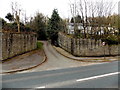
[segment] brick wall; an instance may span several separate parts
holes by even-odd
[[[76,56],[104,56],[104,52],[105,50],[105,55],[118,55],[118,45],[117,45],[107,46],[109,45],[104,46],[102,45],[102,41],[100,40],[95,41],[94,39],[90,40],[92,39],[76,39],[64,34],[65,33],[61,33],[61,31],[58,36],[58,42],[60,47],[72,54]]]
[[[2,60],[15,56],[26,52],[29,51],[33,50],[37,48],[36,41],[37,43],[37,39],[36,34],[32,34],[18,33],[9,33],[1,32],[0,34],[0,38],[2,38],[0,41],[1,47],[0,48],[1,54],[0,52],[1,57],[0,60]]]

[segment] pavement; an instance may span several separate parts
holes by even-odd
[[[10,59],[8,59],[2,62],[2,74],[7,73],[13,73],[22,71],[29,70],[31,69],[39,66],[46,61],[46,56],[43,50],[34,50],[32,51],[31,51],[27,53],[14,57]]]
[[[84,88],[91,88],[92,90],[96,90],[97,88],[101,88],[100,90],[103,88],[105,88],[109,90],[111,88],[117,88],[114,90],[119,90],[118,88],[119,84],[118,81],[119,79],[118,74],[120,74],[120,72],[118,70],[118,65],[119,61],[114,61],[116,62],[105,63],[94,65],[87,66],[83,67],[77,67],[64,69],[54,70],[46,71],[32,72],[28,73],[12,74],[4,75],[2,78],[2,90],[7,90],[4,88],[20,88],[25,88],[22,90],[33,90],[40,89],[44,88],[46,90],[45,88],[78,88],[83,88],[79,90],[82,90]]]
[[[70,59],[79,61],[88,62],[108,62],[115,61],[119,60],[120,56],[116,56],[102,57],[76,57],[69,53],[63,49],[59,47],[53,46],[53,47],[57,52],[66,57]]]

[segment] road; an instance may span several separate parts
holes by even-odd
[[[116,62],[106,63],[105,63],[94,65],[80,67],[76,67],[64,69],[53,70],[45,71],[34,72],[26,73],[13,74],[7,75],[3,75],[2,80],[3,80],[2,85],[3,83],[3,88],[37,88],[118,88],[118,61],[114,61]]]
[[[56,51],[52,46],[51,44],[46,41],[43,41],[44,45],[43,48],[44,46],[44,50],[45,52],[47,57],[47,61],[40,66],[31,70],[22,72],[20,73],[33,72],[41,71],[50,70],[62,69],[66,68],[75,67],[84,66],[96,64],[97,63],[86,62],[82,62],[74,60],[72,60],[63,56]]]

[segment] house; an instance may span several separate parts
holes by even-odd
[[[74,23],[69,23],[67,24],[68,32],[66,33],[70,34],[74,34]],[[76,23],[77,27],[77,29],[79,32],[84,30],[82,23]]]
[[[101,34],[105,34],[105,32],[110,32],[108,33],[115,34],[113,33],[118,32],[118,30],[112,27],[107,27],[109,28],[103,27],[98,27],[97,24],[94,28],[93,32],[92,30],[92,26],[87,26],[85,32],[86,33],[91,34],[95,34],[100,35]],[[67,26],[67,30],[68,28],[67,34],[74,34],[74,25],[75,27],[74,23],[68,23]],[[84,28],[82,23],[76,23],[77,28],[78,32],[83,33],[84,33]],[[107,29],[107,30],[106,31],[106,29]],[[91,33],[91,31],[92,31],[92,32]]]

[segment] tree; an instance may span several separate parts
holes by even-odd
[[[76,19],[76,23],[82,23],[82,19],[80,15],[77,15],[75,19]]]
[[[80,15],[76,15],[78,16],[75,16],[75,23],[82,23],[82,19]],[[72,17],[70,22],[73,23],[74,23],[74,17]]]
[[[76,18],[78,10],[77,9],[77,5],[76,0],[74,1],[76,2],[72,3],[70,1],[70,8],[72,17],[71,22],[75,23],[74,24],[74,37],[78,36],[77,35],[77,27],[78,27],[76,23]]]
[[[7,23],[6,22],[3,18],[0,18],[0,29],[5,29],[3,28],[5,27]],[[1,31],[2,30],[0,30],[0,31]]]
[[[105,2],[104,0],[100,0],[97,2],[90,2],[87,0],[73,0],[76,2],[72,3],[70,1],[70,6],[71,12],[72,18],[73,16],[72,23],[74,20],[74,29],[75,35],[73,36],[76,36],[76,31],[77,33],[75,26],[76,28],[76,19],[75,19],[77,14],[81,16],[82,22],[81,20],[84,29],[83,32],[83,36],[84,38],[88,38],[89,35],[88,30],[88,26],[91,26],[92,30],[91,29],[91,34],[93,34],[94,32],[94,34],[99,31],[100,33],[100,37],[102,36],[102,32],[101,28],[105,27],[108,31],[108,27],[110,20],[109,19],[111,18],[105,19],[108,17],[112,14],[112,10],[114,9],[115,4],[111,2]],[[97,27],[99,28],[97,29],[96,30],[96,25],[99,25]],[[95,18],[95,17],[97,17],[97,23]],[[108,25],[106,25],[107,23]]]
[[[61,29],[61,27],[60,23],[61,19],[58,13],[58,10],[56,9],[54,9],[51,17],[48,22],[47,30],[49,38],[51,39],[51,43],[54,44],[57,42],[58,36],[58,31],[62,30]]]
[[[15,21],[16,21],[18,28],[18,32],[20,32],[20,16],[21,10],[18,6],[17,2],[13,3],[14,2],[11,3],[12,9],[12,13]],[[19,6],[20,6],[20,5],[19,4]],[[14,16],[15,16],[15,17],[14,18]]]
[[[2,21],[2,26],[4,26],[8,23],[2,18],[0,18],[0,21]]]
[[[72,17],[70,22],[73,23],[74,23],[74,18]]]
[[[67,33],[67,19],[61,19],[60,23],[61,31],[65,33]]]
[[[26,26],[28,26],[34,30],[37,34],[38,39],[41,40],[46,40],[47,39],[46,32],[46,20],[45,16],[42,15],[44,14],[37,12],[35,17],[33,19],[32,17],[30,23],[28,23],[28,25]]]
[[[11,22],[14,21],[14,16],[10,13],[9,13],[4,17],[7,19]]]
[[[84,29],[83,34],[82,36],[85,38],[86,38],[86,32],[87,32],[86,29],[87,29],[87,25],[88,25],[88,15],[87,14],[88,14],[88,5],[87,5],[87,0],[80,0],[77,2],[77,0],[75,0],[75,2],[73,3],[70,2],[70,9],[71,9],[71,14],[73,18],[73,21],[74,21],[74,31],[75,33],[74,33],[74,37],[76,37],[78,35],[78,32],[77,32],[77,24],[75,24],[79,22],[82,23]],[[78,19],[80,19],[80,21]],[[76,17],[76,16],[78,16]],[[76,19],[77,18],[77,19]]]

